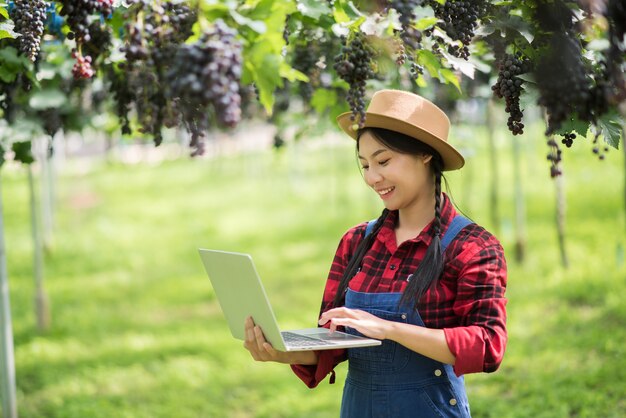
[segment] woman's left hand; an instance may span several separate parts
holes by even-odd
[[[388,338],[389,333],[393,325],[390,321],[384,320],[362,310],[339,307],[327,311],[322,314],[319,320],[319,325],[323,325],[330,321],[330,332],[336,331],[337,326],[347,326],[355,329],[367,337],[382,340]]]

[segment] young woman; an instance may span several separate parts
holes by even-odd
[[[505,307],[506,265],[502,247],[496,238],[480,226],[457,214],[447,195],[441,191],[442,171],[462,168],[465,159],[447,142],[449,121],[444,112],[427,100],[415,94],[396,90],[383,90],[374,94],[367,111],[363,128],[355,130],[349,114],[340,115],[338,121],[342,129],[355,139],[365,181],[381,198],[385,208],[376,222],[362,223],[349,230],[342,238],[333,261],[323,296],[319,325],[382,340],[382,346],[349,349],[285,353],[274,350],[250,317],[246,323],[247,337],[244,344],[256,361],[273,361],[290,364],[296,374],[312,389],[330,374],[334,383],[334,366],[348,359],[348,373],[344,389],[341,411],[342,418],[391,417],[470,417],[470,412],[463,379],[465,373],[496,371],[502,360],[507,340]]]

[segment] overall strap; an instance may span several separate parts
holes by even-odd
[[[364,237],[367,237],[372,231],[376,224],[376,222],[378,218],[377,218],[369,221],[366,228]]]
[[[443,254],[448,246],[460,231],[466,226],[473,223],[472,221],[465,217],[461,215],[456,215],[453,219],[448,228],[444,234],[441,241],[441,248]]]

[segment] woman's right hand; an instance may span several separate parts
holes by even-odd
[[[270,362],[274,362],[288,364],[306,364],[308,365],[317,364],[317,356],[313,351],[291,352],[284,352],[276,350],[269,342],[267,342],[260,327],[254,324],[252,317],[248,317],[245,321],[245,337],[244,346],[251,354],[255,361]]]

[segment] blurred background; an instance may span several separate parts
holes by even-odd
[[[40,216],[43,271],[35,272],[27,166],[9,162],[3,172],[4,221],[15,347],[18,403],[23,417],[337,417],[346,365],[339,365],[336,385],[325,383],[309,391],[286,366],[253,362],[239,340],[232,339],[197,254],[198,246],[252,253],[282,327],[314,327],[327,273],[339,239],[349,227],[377,216],[382,209],[381,200],[364,185],[355,155],[354,141],[331,127],[299,139],[289,138],[277,149],[272,125],[249,121],[229,135],[217,133],[209,139],[204,157],[189,159],[173,133],[160,148],[121,140],[105,151],[104,141],[95,133],[81,137],[57,135],[58,146],[48,168],[33,164],[35,202],[48,201],[50,222],[47,232]],[[462,170],[448,173],[449,192],[459,209],[497,235],[505,247],[509,271],[507,296],[510,340],[502,367],[495,374],[466,376],[470,402],[475,417],[619,417],[626,412],[623,389],[625,376],[626,290],[624,195],[624,154],[612,149],[601,162],[582,141],[567,151],[561,176],[551,180],[542,122],[535,119],[524,136],[512,137],[505,128],[490,132],[478,113],[461,114],[453,125],[450,141],[461,149],[468,162]],[[46,313],[38,327],[38,289],[44,293]],[[506,117],[496,108],[495,117]]]
[[[626,417],[626,265],[626,158],[623,137],[626,102],[626,3],[622,0],[474,0],[232,0],[97,0],[17,0],[0,3],[0,394],[3,418],[162,418],[292,418],[338,416],[346,364],[339,365],[337,383],[308,390],[286,366],[256,363],[230,334],[197,252],[199,246],[252,254],[282,327],[314,327],[326,278],[338,242],[348,228],[379,216],[381,200],[363,184],[352,140],[339,133],[334,120],[341,112],[351,112],[357,128],[372,93],[388,87],[415,92],[436,102],[452,119],[451,143],[467,158],[463,170],[446,173],[449,194],[459,210],[500,238],[508,259],[508,348],[498,372],[465,376],[474,417]]]

